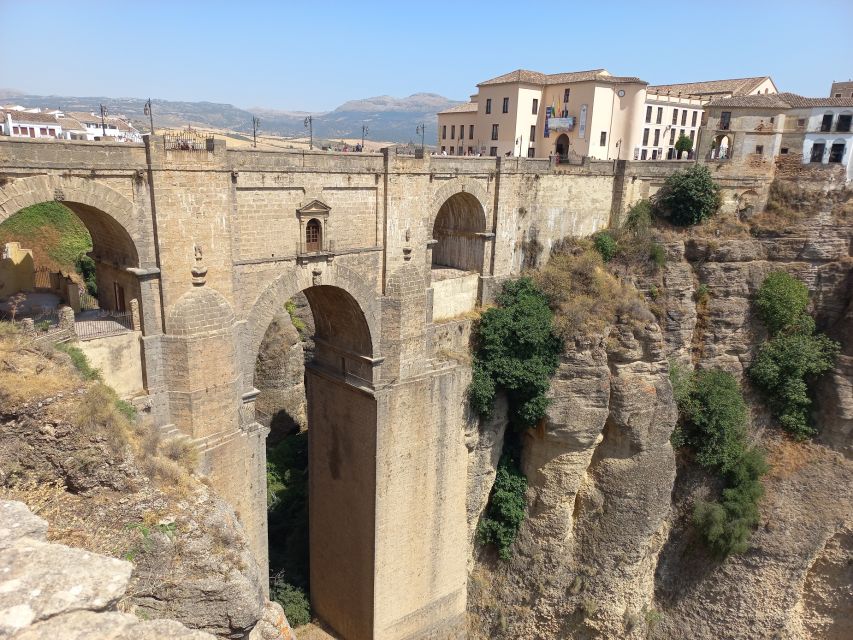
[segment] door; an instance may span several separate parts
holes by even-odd
[[[813,145],[811,152],[810,162],[815,163],[821,163],[822,161],[825,149],[825,143],[817,143]]]
[[[321,227],[319,221],[315,219],[311,219],[306,225],[306,252],[311,253],[321,251]]]
[[[126,312],[125,301],[125,296],[123,287],[119,283],[114,283],[115,307],[116,312]]]

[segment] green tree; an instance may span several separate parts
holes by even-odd
[[[557,365],[562,343],[552,329],[553,315],[546,297],[528,277],[506,282],[497,300],[498,305],[483,313],[477,332],[477,345],[473,365],[473,377],[469,393],[473,408],[481,414],[488,415],[491,411],[495,392],[501,390],[505,392],[509,401],[511,421],[519,430],[533,425],[544,415],[547,404],[546,393]]]
[[[684,152],[690,152],[693,148],[693,142],[690,137],[684,134],[681,134],[676,141],[674,146],[678,154],[679,159]]]
[[[759,519],[758,503],[763,493],[761,478],[768,469],[762,450],[748,447],[746,437],[747,409],[739,384],[731,374],[718,370],[710,370],[692,373],[673,365],[671,372],[674,394],[680,412],[680,424],[673,436],[674,445],[687,445],[695,454],[697,462],[724,479],[725,485],[719,501],[698,501],[694,508],[693,522],[712,551],[720,557],[747,551],[751,534]]]
[[[755,304],[760,317],[771,335],[775,335],[784,329],[798,324],[803,319],[809,300],[809,292],[805,284],[796,278],[783,271],[772,272],[767,276],[760,287],[755,300]]]
[[[594,236],[593,241],[595,248],[601,256],[605,263],[609,262],[616,255],[617,249],[617,242],[610,233],[606,231],[602,231]]]
[[[809,396],[808,381],[830,370],[835,364],[841,345],[822,334],[817,334],[814,320],[806,311],[809,299],[808,290],[804,283],[784,272],[774,272],[767,276],[759,289],[755,302],[758,313],[771,336],[761,347],[749,370],[749,377],[766,395],[771,410],[785,430],[798,439],[804,439],[817,433],[810,415],[811,400]]]
[[[708,168],[704,165],[694,165],[684,170],[675,172],[667,178],[663,186],[654,198],[654,205],[659,214],[670,219],[672,223],[681,226],[697,224],[713,216],[719,209],[721,202],[719,186],[715,183]]]
[[[527,487],[527,479],[520,470],[514,458],[509,453],[504,453],[500,460],[487,508],[477,527],[477,536],[480,544],[494,544],[497,548],[501,559],[507,560],[511,559],[511,546],[515,540],[519,529],[525,517],[526,505],[525,495]]]

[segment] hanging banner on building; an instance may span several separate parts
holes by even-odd
[[[546,109],[546,115],[543,136],[546,138],[548,138],[550,134],[550,120],[553,114],[553,109],[549,105]]]
[[[580,109],[579,126],[579,138],[585,138],[585,134],[587,115],[587,105],[583,104]]]

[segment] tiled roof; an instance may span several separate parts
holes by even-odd
[[[459,113],[476,112],[478,109],[478,104],[474,102],[470,102],[468,103],[464,103],[444,110],[439,112],[439,115],[446,114]]]
[[[92,122],[100,125],[101,119],[100,115],[89,112],[69,112],[65,115],[81,122],[81,123]],[[135,128],[131,126],[127,121],[115,116],[107,116],[105,119],[106,123],[114,125],[121,131],[135,131]]]
[[[735,96],[748,94],[770,76],[758,77],[708,81],[661,85],[649,85],[648,92],[690,95],[730,94]]]
[[[795,108],[832,107],[853,107],[853,98],[812,98],[786,92],[777,94],[762,94],[735,96],[715,100],[708,104],[714,107],[772,108],[784,109]]]
[[[84,125],[75,118],[67,115],[59,116],[57,118],[59,122],[64,129],[68,131],[85,131],[86,129]]]
[[[59,125],[57,120],[53,115],[45,113],[36,113],[14,110],[4,110],[4,119],[6,113],[11,114],[12,120],[19,123],[28,123],[39,124],[43,123]]]
[[[543,86],[548,85],[563,84],[586,81],[596,81],[614,84],[629,83],[646,83],[641,79],[634,77],[613,76],[605,69],[597,69],[573,72],[552,74],[546,74],[539,72],[520,69],[491,79],[478,84],[478,86],[484,86],[518,82]]]
[[[829,98],[819,97],[821,98],[813,98],[801,96],[800,95],[786,92],[779,95],[794,108],[823,107],[853,107],[853,97]]]

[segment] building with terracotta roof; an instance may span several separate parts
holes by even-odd
[[[127,121],[120,117],[107,115],[102,119],[99,113],[91,112],[70,112],[65,115],[77,121],[83,125],[87,134],[87,139],[92,140],[106,138],[119,141],[138,142],[142,141],[141,133]]]
[[[698,151],[708,161],[752,162],[769,161],[779,156],[800,155],[804,164],[843,165],[847,181],[853,180],[853,96],[834,98],[835,86],[831,98],[813,98],[791,93],[734,95],[712,101],[707,106],[707,124]]]
[[[565,160],[587,156],[598,159],[626,158],[625,148],[634,148],[639,129],[637,125],[647,83],[636,77],[614,76],[604,69],[552,74],[521,69],[478,83],[478,91],[468,103],[438,113],[438,143],[440,151],[453,155],[508,155],[544,158],[556,155]]]
[[[0,134],[15,137],[44,138],[52,138],[61,137],[62,131],[60,123],[54,115],[34,110],[14,107],[2,109],[2,123],[0,123]]]

